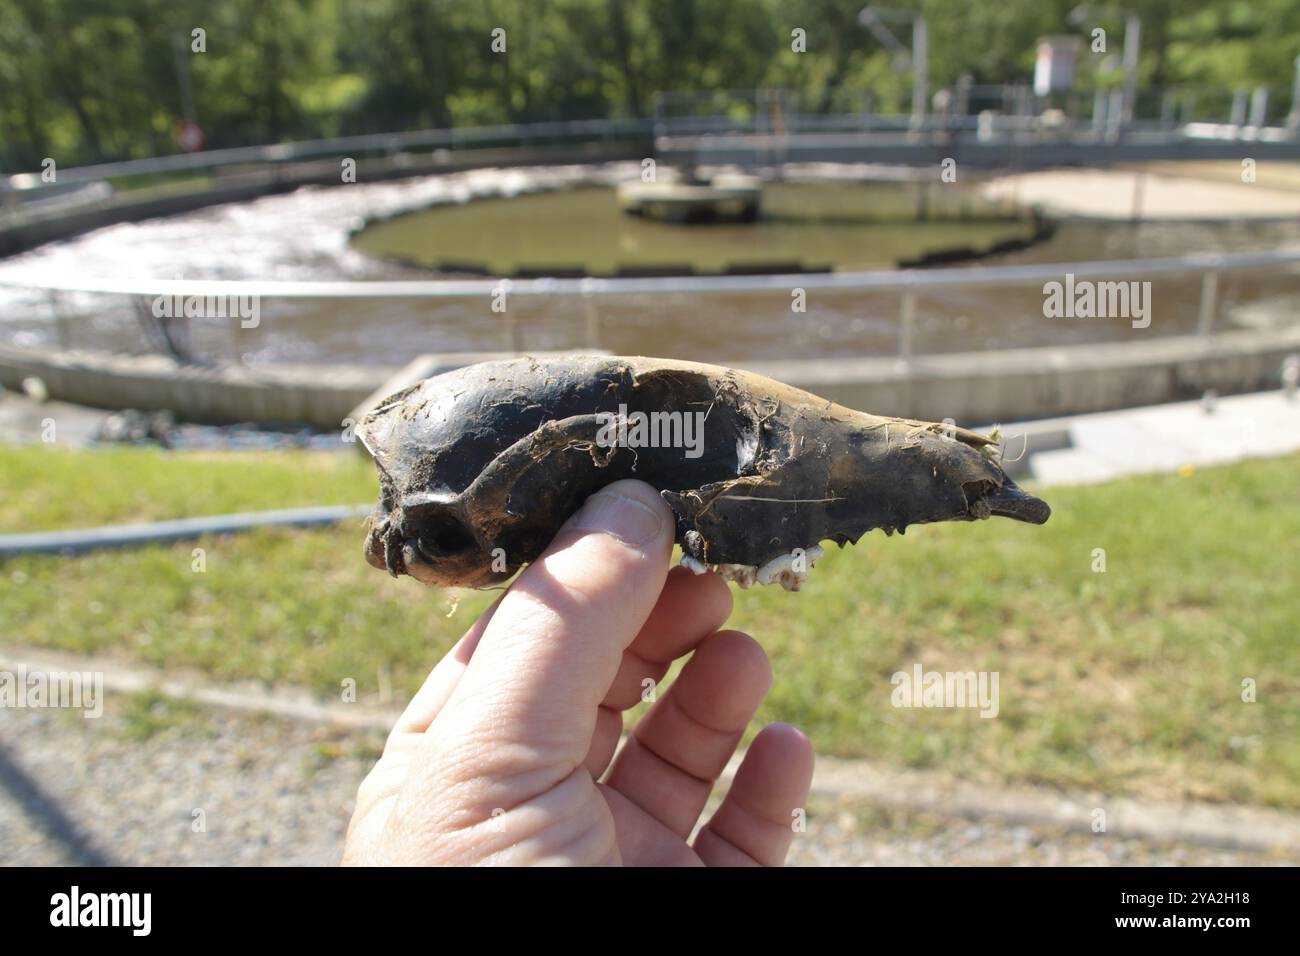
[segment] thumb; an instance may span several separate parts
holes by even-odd
[[[474,783],[466,797],[481,808],[508,807],[552,787],[581,765],[589,749],[600,705],[615,677],[623,654],[648,618],[665,583],[674,536],[674,515],[657,491],[646,483],[617,481],[589,498],[558,534],[548,549],[521,574],[500,602],[451,698],[427,731],[411,771],[436,776],[441,786]],[[532,793],[508,792],[520,786]]]

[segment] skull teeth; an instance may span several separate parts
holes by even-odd
[[[792,553],[779,555],[759,567],[739,564],[706,564],[688,555],[684,555],[679,564],[697,575],[711,570],[727,580],[735,583],[742,589],[747,589],[756,584],[764,585],[779,583],[786,591],[799,591],[806,580],[808,573],[825,552],[819,545],[813,545],[802,550],[802,556]],[[800,562],[804,565],[802,570],[797,568]]]

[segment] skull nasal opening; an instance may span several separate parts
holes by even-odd
[[[460,553],[475,546],[475,540],[472,534],[456,514],[448,512],[443,505],[425,504],[404,508],[402,524],[402,532],[405,537],[416,539],[423,553],[430,557]]]

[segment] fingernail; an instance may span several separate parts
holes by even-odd
[[[602,491],[588,499],[578,514],[573,527],[584,530],[605,532],[613,535],[632,547],[645,546],[660,535],[663,524],[662,512],[645,503],[617,492]]]

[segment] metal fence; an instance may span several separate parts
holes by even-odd
[[[204,171],[224,167],[284,164],[323,157],[381,155],[418,150],[456,149],[488,145],[523,145],[551,141],[650,138],[653,122],[646,119],[599,119],[383,133],[214,150],[59,169],[55,185],[44,181],[39,173],[20,173],[0,178],[0,192],[40,190],[49,186],[92,182],[113,179]]]
[[[600,347],[601,297],[624,294],[763,292],[789,293],[793,288],[898,292],[897,353],[911,355],[918,298],[928,289],[1041,284],[1065,276],[1112,278],[1200,274],[1199,332],[1207,334],[1218,310],[1220,276],[1227,272],[1294,265],[1300,261],[1300,252],[1283,252],[1185,256],[1176,258],[1007,266],[795,274],[615,278],[493,279],[375,282],[287,282],[90,278],[30,275],[0,280],[1,285],[46,291],[54,303],[62,293],[99,293],[127,297],[147,310],[149,298],[161,295],[198,296],[255,296],[266,299],[472,299],[507,292],[521,296],[571,295],[583,301],[586,348]],[[0,178],[0,202],[46,205],[58,216],[60,203],[76,204],[78,191],[87,193],[86,202],[102,201],[105,180],[253,168],[265,171],[342,155],[400,156],[417,150],[452,151],[498,145],[604,141],[644,141],[646,150],[672,141],[674,132],[718,146],[761,130],[771,135],[770,117],[757,110],[748,118],[708,115],[674,116],[662,108],[650,119],[605,119],[388,133],[221,150],[57,170],[57,185],[46,184],[36,172]],[[950,130],[901,130],[906,117],[857,113],[811,115],[794,110],[782,135],[788,141],[851,138],[868,129],[875,144],[946,135]],[[1199,137],[1235,139],[1248,134],[1260,140],[1294,140],[1291,130],[1135,123],[1125,129],[1129,141],[1186,141]],[[988,136],[1008,144],[1041,135],[1059,137],[1062,131],[1039,131],[1037,115],[986,116],[982,126],[975,116],[954,114],[947,120],[965,135]],[[502,317],[504,346],[515,351],[520,347],[520,332],[508,310]],[[1079,126],[1069,135],[1071,145],[1086,142],[1093,132]]]
[[[1269,252],[1189,255],[1185,257],[1004,266],[757,275],[620,278],[565,278],[395,281],[226,281],[25,275],[20,278],[0,278],[0,286],[45,291],[52,296],[68,293],[93,293],[131,297],[145,310],[149,300],[161,296],[305,300],[484,299],[505,293],[509,296],[579,296],[584,305],[585,335],[582,347],[600,348],[600,299],[605,296],[633,294],[775,292],[788,296],[792,289],[896,291],[899,295],[897,353],[904,357],[913,354],[913,329],[918,299],[928,290],[998,286],[1030,286],[1063,279],[1068,273],[1078,279],[1149,279],[1157,276],[1200,275],[1200,293],[1197,333],[1208,337],[1216,319],[1220,279],[1225,273],[1300,265],[1300,249]],[[502,313],[504,348],[519,352],[519,333],[508,308]]]
[[[576,120],[371,134],[206,151],[58,169],[56,181],[50,183],[37,171],[0,175],[0,200],[24,200],[106,180],[177,175],[240,167],[278,168],[289,164],[330,157],[391,156],[419,151],[447,151],[505,145],[525,146],[574,141],[644,140],[648,146],[661,137],[772,135],[795,137],[823,134],[855,134],[906,135],[909,142],[942,142],[955,133],[974,133],[987,142],[1071,135],[1081,144],[1119,135],[1119,129],[1099,129],[1091,117],[1067,117],[1049,122],[1038,109],[1022,112],[949,113],[929,116],[919,130],[905,114],[873,112],[865,99],[862,111],[815,113],[792,110],[784,116],[778,132],[768,111],[756,108],[750,115],[736,116],[723,112],[676,115],[659,107],[651,118]],[[1129,121],[1122,127],[1124,136],[1173,143],[1189,138],[1249,139],[1283,143],[1296,139],[1295,129],[1246,124],[1245,118],[1223,117],[1223,122],[1187,123],[1170,119]],[[757,91],[760,102],[764,94],[779,95],[782,91]]]

